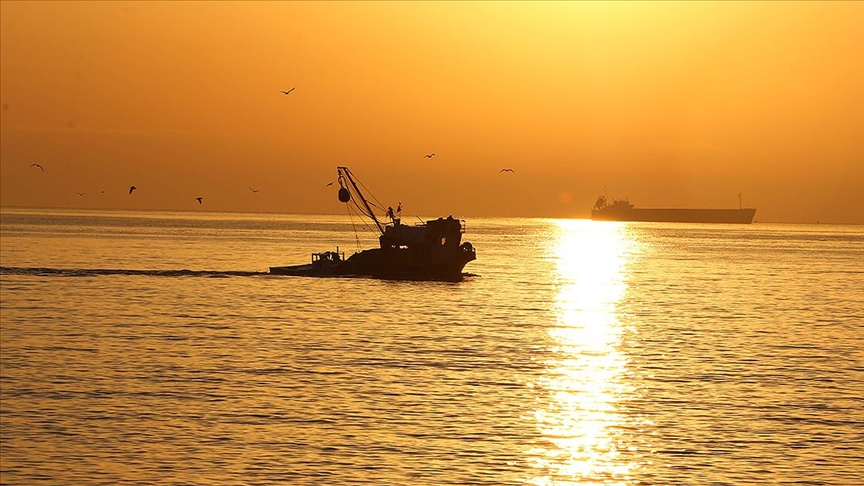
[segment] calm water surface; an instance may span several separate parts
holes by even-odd
[[[0,345],[0,481],[4,484],[377,484],[410,485],[476,484],[597,485],[676,484],[862,484],[864,469],[864,228],[851,226],[755,224],[747,226],[593,222],[581,220],[468,219],[466,237],[479,251],[463,282],[452,283],[267,276],[268,266],[305,263],[313,251],[376,246],[373,233],[356,234],[348,217],[166,212],[33,210],[5,208],[0,211]]]

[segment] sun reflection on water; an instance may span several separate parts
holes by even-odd
[[[622,348],[624,328],[615,307],[627,292],[627,272],[638,249],[625,223],[602,223],[580,220],[555,220],[557,238],[551,253],[556,261],[556,321],[549,329],[552,357],[535,385],[541,399],[533,417],[546,443],[532,451],[537,475],[528,482],[541,485],[590,484],[625,484],[638,464],[627,459],[634,446],[628,437],[632,430],[631,418],[622,409],[624,402],[637,391],[627,377],[627,354]]]

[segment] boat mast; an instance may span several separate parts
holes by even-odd
[[[366,199],[354,180],[351,172],[347,167],[339,166],[337,168],[338,172],[346,177],[351,184],[365,207],[367,213],[376,225],[382,235],[384,234],[384,229],[382,223],[378,220]]]

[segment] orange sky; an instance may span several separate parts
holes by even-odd
[[[626,197],[641,207],[737,207],[740,191],[746,206],[758,207],[756,221],[864,223],[864,2],[575,3],[461,2],[214,2],[3,2],[0,8],[0,204],[6,206],[99,207],[343,214],[333,186],[336,165],[348,165],[383,204],[402,202],[408,215],[588,217],[597,194]],[[288,97],[278,90],[297,87]],[[512,166],[516,174],[498,172]]]

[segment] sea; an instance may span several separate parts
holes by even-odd
[[[268,275],[268,267],[307,263],[315,251],[346,252],[378,246],[370,227],[352,216],[7,208],[0,211],[0,482],[4,485],[739,485],[743,484],[864,485],[864,226],[760,223],[750,225],[598,222],[576,219],[466,218],[464,238],[478,250],[460,282],[439,282]]]

